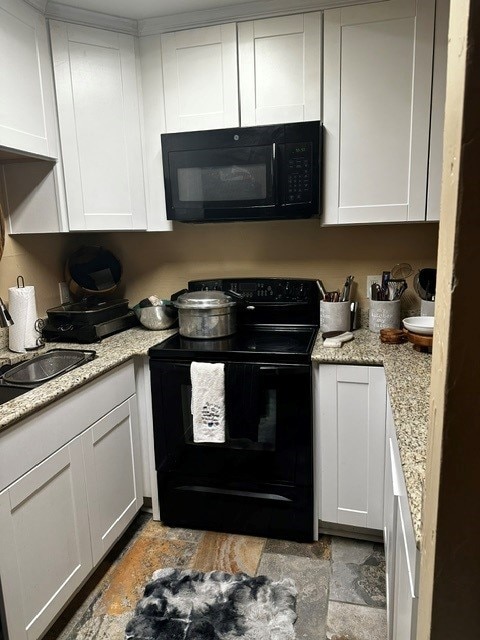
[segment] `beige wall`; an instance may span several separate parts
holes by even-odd
[[[67,235],[41,235],[6,237],[4,252],[0,262],[0,296],[8,304],[8,288],[16,285],[17,275],[23,275],[26,284],[35,286],[38,314],[43,315],[46,309],[59,304],[58,288],[57,283],[63,279],[63,265],[71,247],[75,245],[75,240]]]
[[[177,224],[171,233],[103,234],[98,238],[118,256],[124,266],[125,295],[134,304],[147,295],[155,294],[164,297],[186,286],[188,279],[224,276],[284,276],[320,278],[328,290],[340,288],[348,274],[353,274],[357,283],[356,300],[365,300],[366,275],[379,273],[399,262],[408,262],[416,269],[436,265],[438,224],[415,224],[322,228],[317,220],[294,221],[195,225]],[[408,284],[414,291],[411,277]]]
[[[390,268],[397,262],[409,261],[415,269],[436,264],[438,224],[381,225],[353,227],[321,228],[318,220],[195,225],[176,224],[172,233],[129,233],[40,235],[7,237],[4,256],[0,264],[0,296],[8,300],[8,287],[15,285],[17,275],[22,273],[27,284],[35,285],[39,314],[59,303],[57,282],[63,278],[63,266],[69,253],[83,244],[100,244],[113,251],[123,263],[123,286],[119,293],[123,294],[134,304],[147,295],[156,294],[164,298],[185,286],[189,279],[222,276],[285,276],[321,278],[328,290],[342,287],[346,275],[353,274],[358,285],[356,298],[361,301],[365,296],[366,276]]]

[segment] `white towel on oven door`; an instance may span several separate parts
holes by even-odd
[[[193,417],[193,440],[197,443],[225,443],[225,398],[224,363],[218,363],[192,362],[190,369],[192,388],[191,412]]]

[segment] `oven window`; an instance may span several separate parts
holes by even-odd
[[[243,434],[236,425],[235,434],[231,433],[228,422],[226,423],[225,444],[211,443],[201,443],[199,446],[257,451],[275,451],[277,416],[277,388],[263,388],[260,397],[259,418],[257,423],[247,425]],[[191,413],[191,400],[192,390],[190,385],[183,384],[181,390],[183,425],[184,443],[197,446],[193,438],[193,417]]]

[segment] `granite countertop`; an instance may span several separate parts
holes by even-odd
[[[317,339],[312,355],[312,361],[319,363],[378,365],[384,366],[408,496],[417,543],[421,542],[421,518],[423,487],[425,476],[429,399],[431,355],[416,352],[409,343],[401,345],[385,345],[380,342],[378,335],[365,328],[354,332],[355,339],[338,349],[323,348],[321,336]],[[94,349],[98,356],[92,361],[1,405],[0,418],[0,432],[65,395],[133,357],[147,355],[149,348],[175,333],[176,329],[161,331],[150,331],[140,327],[135,327],[91,345],[84,345],[68,343],[50,343],[36,353],[40,354],[53,348]],[[32,354],[14,354],[5,347],[0,347],[0,364],[14,364],[30,358]]]
[[[399,345],[387,345],[380,342],[379,335],[366,329],[361,329],[354,332],[354,340],[345,344],[340,348],[323,348],[321,336],[317,339],[312,355],[312,361],[319,363],[374,365],[384,365],[388,391],[390,399],[408,498],[417,545],[420,546],[422,535],[422,498],[425,477],[431,370],[431,355],[415,351],[410,343]]]
[[[88,382],[135,356],[146,356],[149,348],[176,333],[176,329],[161,331],[151,331],[140,327],[136,327],[106,338],[99,343],[89,344],[49,343],[35,354],[39,355],[51,349],[63,348],[74,349],[94,350],[97,355],[95,359],[40,386],[25,393],[20,396],[1,405],[0,412],[0,432],[12,425]],[[5,347],[0,349],[0,364],[15,364],[32,357],[32,354],[18,354],[10,351]]]

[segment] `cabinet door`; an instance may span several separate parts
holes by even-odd
[[[50,23],[52,47],[69,220],[70,230],[125,230],[146,228],[145,196],[134,40],[132,36],[54,21]]]
[[[2,586],[9,636],[10,640],[37,639],[83,581],[93,566],[92,561],[81,440],[77,438],[47,459],[17,481],[0,495],[0,563]]]
[[[384,2],[357,6],[325,12],[324,61],[325,189],[324,224],[344,224],[425,220],[432,77],[432,59],[435,0],[391,0]]]
[[[147,231],[166,231],[172,229],[172,222],[168,221],[166,215],[166,209],[165,190],[163,176],[163,163],[161,141],[161,134],[166,131],[165,118],[165,106],[163,82],[161,40],[160,35],[139,37],[139,47],[142,89],[143,122],[144,126],[145,178],[147,218]]]
[[[38,161],[6,164],[2,167],[5,207],[9,220],[9,234],[49,233],[68,232],[68,225],[63,174],[60,162],[42,161]]]
[[[417,598],[415,598],[413,580],[408,560],[407,542],[406,538],[408,533],[405,528],[406,523],[404,522],[402,510],[398,507],[396,521],[394,585],[393,620],[393,629],[392,638],[395,640],[413,640],[414,636],[413,632],[416,613]]]
[[[396,484],[396,472],[395,468],[392,437],[394,437],[393,420],[390,404],[387,400],[385,456],[384,510],[384,538],[386,565],[386,584],[388,632],[388,640],[393,640],[393,636],[392,632],[393,626],[394,582],[395,574],[395,558],[397,515],[399,490]]]
[[[440,207],[443,159],[443,140],[445,107],[448,37],[450,0],[437,0],[436,5],[435,28],[435,38],[433,72],[430,147],[427,210],[427,220],[435,221],[440,219]]]
[[[46,25],[43,15],[21,0],[0,0],[0,145],[33,154],[57,158],[58,152],[56,129],[56,120],[51,62]]]
[[[321,365],[319,373],[318,406],[321,489],[319,510],[321,521],[379,530],[383,530],[383,497],[386,395],[386,385],[383,367]]]
[[[141,461],[136,400],[134,395],[131,399],[121,404],[91,427],[82,437],[85,465],[92,543],[93,561],[95,566],[123,532],[143,503]]]
[[[236,24],[220,25],[171,33],[162,35],[162,48],[166,119],[166,131],[171,132],[234,127],[239,126],[238,107]]]
[[[305,15],[297,15],[245,22],[238,25],[241,120],[242,126],[250,126],[263,124],[317,120],[321,119],[321,13],[310,13]]]

